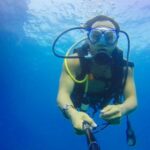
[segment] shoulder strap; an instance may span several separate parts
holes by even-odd
[[[118,97],[118,95],[120,95],[122,83],[123,77],[124,76],[123,69],[123,53],[120,49],[116,48],[113,53],[112,55],[112,59],[113,59],[111,67],[112,73],[111,83],[111,87],[109,89],[106,93],[105,95],[106,99],[109,98],[114,97]]]
[[[90,61],[85,60],[87,59],[81,58],[80,58],[81,72],[81,74],[85,76],[86,73],[87,75],[90,71],[90,65],[91,67],[90,62]],[[75,48],[75,52],[77,52],[79,56],[84,56],[88,54],[89,45],[87,43],[83,44],[80,48],[76,49]]]
[[[114,96],[117,101],[119,98],[123,93],[124,86],[126,81],[127,74],[127,70],[126,68],[124,72],[124,67],[126,67],[127,66],[127,62],[123,57],[123,51],[117,48],[116,52],[115,50],[113,56],[114,61],[113,66],[113,72],[112,83],[113,87],[112,87],[114,92],[115,96]],[[128,68],[129,67],[134,67],[134,63],[132,62],[128,62]]]

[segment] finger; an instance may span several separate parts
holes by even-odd
[[[121,117],[121,113],[118,111],[112,111],[105,114],[102,114],[101,117],[105,119],[112,119]]]
[[[113,108],[108,111],[104,113],[102,113],[102,116],[106,116],[105,117],[113,115],[119,112],[120,111],[114,108]]]
[[[82,127],[82,123],[83,123],[81,119],[80,121],[73,123],[73,125],[74,129],[78,131],[82,131],[83,130]]]
[[[113,106],[109,105],[105,107],[101,110],[101,113],[104,113],[111,110],[113,108],[111,107]]]
[[[84,135],[86,133],[84,132],[86,131],[82,130],[75,129],[75,133],[78,135]]]
[[[92,127],[97,127],[97,125],[92,118],[90,118],[86,113],[84,116],[84,120],[88,122]]]

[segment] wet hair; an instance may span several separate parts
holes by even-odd
[[[120,31],[120,29],[119,25],[116,21],[111,18],[107,16],[102,15],[98,15],[100,16],[97,16],[87,21],[84,25],[85,28],[91,28],[94,23],[98,21],[108,21],[112,23],[115,27],[116,30],[119,31]]]

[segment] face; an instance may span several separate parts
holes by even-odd
[[[105,45],[101,44],[101,42],[90,43],[92,42],[89,40],[90,50],[91,48],[91,53],[94,53],[92,54],[99,52],[101,48],[102,49],[108,50],[106,51],[111,54],[116,46],[117,42],[117,39],[113,44]],[[109,21],[101,21],[99,22],[100,21],[96,22],[92,25],[93,30],[94,29],[98,28],[96,29],[101,28],[103,29],[103,27],[107,29],[108,28],[114,29],[115,31],[115,26]],[[96,34],[96,31],[94,36],[98,36]],[[107,39],[108,41],[109,44],[109,38]],[[106,34],[105,30],[104,31]],[[110,38],[110,35],[109,36]]]

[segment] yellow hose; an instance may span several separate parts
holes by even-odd
[[[83,83],[88,80],[88,75],[85,75],[84,79],[82,80],[77,80],[72,74],[68,66],[67,60],[66,57],[64,61],[66,69],[69,75],[74,82],[79,83]],[[69,56],[69,53],[79,44],[83,41],[87,39],[88,38],[83,38],[79,41],[78,41],[69,48],[66,54],[66,56]]]

